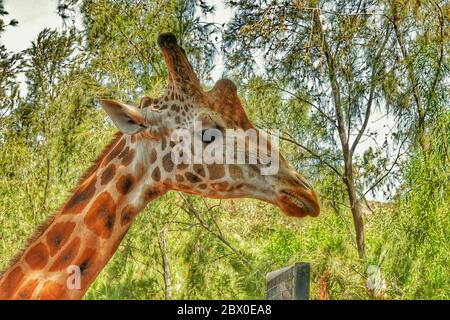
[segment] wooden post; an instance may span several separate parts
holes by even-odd
[[[310,292],[310,263],[295,263],[294,265],[270,272],[266,276],[266,281],[267,285],[266,296],[266,300],[309,300]]]

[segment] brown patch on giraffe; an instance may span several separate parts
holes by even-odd
[[[137,180],[139,180],[143,178],[147,171],[147,169],[145,165],[141,162],[139,162],[136,166],[136,174]]]
[[[122,159],[129,153],[130,149],[129,145],[128,147],[127,145],[117,157],[119,158],[117,159]]]
[[[196,175],[191,173],[192,172],[186,172],[185,175],[186,179],[190,182],[192,183],[196,183],[201,181],[201,178]]]
[[[68,240],[74,229],[76,224],[72,222],[60,222],[51,227],[50,231],[47,233],[46,238],[47,245],[49,249],[50,255],[53,256],[59,249],[63,247]]]
[[[127,166],[131,163],[135,156],[136,152],[134,149],[129,150],[131,149],[128,147],[126,147],[119,156],[119,159],[122,159],[122,165]]]
[[[136,135],[131,135],[131,143],[135,143],[136,141]]]
[[[99,236],[103,238],[108,238],[111,236],[113,228],[115,222],[116,212],[116,205],[110,194],[107,192],[103,192],[97,197],[87,213],[84,219],[84,221],[88,228]]]
[[[139,211],[137,208],[131,205],[127,205],[122,211],[121,216],[121,225],[123,226],[127,224],[131,223],[134,218]]]
[[[174,164],[171,158],[171,152],[169,152],[163,157],[162,162],[164,170],[169,173],[173,170],[174,166]]]
[[[233,165],[229,165],[228,167],[231,178],[236,180],[237,179],[241,179],[243,177],[242,170],[241,170],[239,165],[237,165],[231,164]]]
[[[165,150],[167,146],[167,142],[165,138],[163,136],[161,139],[161,150]]]
[[[123,195],[125,195],[129,193],[133,188],[135,185],[136,180],[133,175],[129,174],[124,174],[126,175],[121,176],[118,181],[116,185],[117,190]]]
[[[203,177],[206,177],[206,173],[203,165],[199,164],[194,164],[193,167],[194,171],[199,175]]]
[[[178,169],[176,170],[183,170],[187,168],[188,168],[189,165],[185,163],[182,163],[178,164],[176,168]],[[183,154],[180,154],[180,158],[182,155]]]
[[[237,185],[233,186],[232,187],[233,190],[238,190],[244,187],[245,184],[243,183],[238,183]]]
[[[160,181],[161,175],[159,167],[155,167],[151,175],[152,179],[156,182]]]
[[[209,174],[209,179],[214,180],[222,178],[225,174],[224,167],[223,165],[219,165],[215,164],[216,165],[209,165],[207,166]]]
[[[184,177],[182,175],[178,174],[177,175],[176,173],[175,178],[177,182],[182,182],[184,181]]]
[[[95,187],[97,178],[94,176],[88,181],[87,181],[78,188],[64,206],[62,210],[64,214],[79,214],[84,208],[88,202],[93,196],[97,188]]]
[[[24,274],[20,267],[16,267],[3,279],[4,278],[1,279],[0,288],[0,300],[11,299],[19,287],[23,280],[25,275]]]
[[[96,257],[95,258],[96,253],[96,249],[90,248],[84,249],[84,251],[74,264],[78,266],[80,271],[80,274],[82,278],[81,285],[82,289],[88,287],[95,277],[99,269],[100,265],[95,263]]]
[[[43,286],[38,297],[38,299],[43,300],[50,300],[63,299],[67,298],[67,297],[64,286],[58,283],[48,280]]]
[[[156,163],[155,162],[157,158],[157,153],[155,149],[153,148],[151,152],[150,153],[150,164]]]
[[[25,259],[26,263],[29,265],[32,270],[40,270],[45,267],[48,261],[49,257],[49,253],[47,248],[45,244],[41,242],[32,247],[27,253],[26,252]]]
[[[197,186],[199,187],[197,188],[202,189],[206,189],[207,187],[207,185],[203,183]]]
[[[115,174],[116,170],[116,169],[115,165],[111,163],[112,164],[109,164],[107,168],[103,170],[103,172],[101,176],[101,185],[105,185],[111,181]]]
[[[126,144],[126,143],[125,139],[122,139],[109,153],[106,157],[104,162],[105,164],[105,165],[115,158],[121,153],[124,148]]]
[[[61,253],[57,258],[49,270],[50,272],[63,270],[64,269],[68,267],[76,257],[78,253],[80,246],[80,238],[76,236],[70,243]]]
[[[25,300],[30,300],[32,297],[34,291],[39,282],[37,279],[31,279],[33,280],[28,280],[25,284],[21,286],[19,290],[14,297],[14,299]]]
[[[150,201],[154,199],[160,195],[162,193],[160,189],[151,185],[147,187],[146,188],[144,192],[144,200],[146,201]]]
[[[179,112],[180,110],[179,106],[175,105],[177,104],[172,104],[171,109],[171,110],[175,112]]]
[[[92,248],[87,248],[83,253],[78,260],[79,261],[75,264],[79,266],[81,275],[84,276],[88,275],[92,269],[94,257],[96,252],[96,250]]]
[[[220,182],[216,183],[213,183],[211,184],[212,188],[216,190],[217,191],[222,192],[227,191],[228,187],[228,182]]]

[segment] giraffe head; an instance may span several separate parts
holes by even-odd
[[[169,79],[166,95],[155,99],[144,97],[138,107],[110,100],[100,100],[100,103],[119,130],[126,134],[134,136],[134,140],[146,160],[144,164],[149,178],[166,190],[176,190],[211,198],[256,198],[279,206],[289,216],[317,216],[320,210],[317,197],[312,187],[301,175],[294,171],[287,161],[279,154],[276,145],[272,145],[267,136],[255,128],[248,119],[237,93],[237,89],[232,81],[225,79],[219,80],[211,90],[204,91],[183,49],[177,43],[175,36],[169,33],[159,35],[158,42],[161,49],[167,66]]]

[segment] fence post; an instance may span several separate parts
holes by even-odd
[[[287,267],[270,272],[266,276],[266,281],[267,285],[266,296],[266,300],[309,300],[310,292],[310,264],[301,262]]]

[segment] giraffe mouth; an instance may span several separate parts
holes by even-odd
[[[286,214],[290,216],[301,217],[310,216],[315,217],[319,215],[320,211],[319,203],[316,195],[314,191],[307,192],[305,191],[301,192],[297,192],[289,190],[282,190],[279,196],[277,201],[279,206]]]

